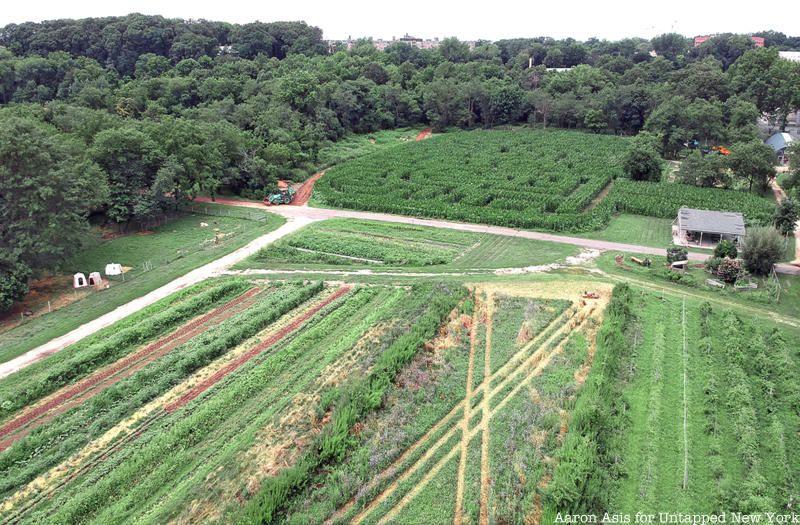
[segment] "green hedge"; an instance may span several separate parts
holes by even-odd
[[[611,487],[618,473],[614,464],[616,453],[613,440],[623,421],[622,408],[621,385],[617,377],[629,348],[625,335],[626,329],[634,317],[631,290],[625,283],[614,288],[613,296],[605,315],[605,320],[597,336],[597,347],[592,368],[585,384],[581,389],[569,422],[570,430],[558,455],[558,462],[547,490],[541,523],[553,523],[557,513],[584,514],[601,514],[606,509]]]

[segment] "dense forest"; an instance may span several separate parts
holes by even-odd
[[[421,50],[399,42],[380,52],[369,41],[359,41],[349,50],[326,44],[319,29],[300,22],[235,24],[170,19],[134,14],[125,17],[67,20],[10,25],[0,29],[0,309],[24,293],[33,270],[54,267],[77,247],[91,213],[115,225],[135,227],[156,219],[179,200],[224,191],[261,199],[279,178],[301,180],[316,168],[319,150],[349,133],[364,133],[388,128],[429,125],[437,129],[485,127],[521,123],[630,135],[649,130],[663,156],[675,157],[692,138],[703,144],[761,142],[756,120],[765,115],[778,129],[786,126],[788,115],[800,107],[800,64],[778,58],[779,49],[800,49],[800,38],[766,30],[766,48],[756,48],[747,35],[722,34],[696,48],[682,35],[667,34],[648,40],[633,38],[618,41],[527,38],[477,43],[474,49],[455,39],[444,39],[438,49]]]

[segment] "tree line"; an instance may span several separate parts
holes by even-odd
[[[675,157],[692,138],[704,144],[760,142],[756,119],[765,114],[779,129],[800,105],[800,65],[778,58],[778,49],[800,48],[800,39],[766,31],[767,48],[756,49],[748,36],[721,34],[696,48],[682,35],[668,34],[649,40],[631,38],[618,41],[528,38],[478,42],[474,49],[455,39],[444,39],[438,49],[421,50],[399,42],[380,52],[368,41],[358,41],[350,49],[330,48],[319,29],[300,22],[235,24],[207,21],[180,20],[134,14],[129,16],[8,25],[0,30],[0,295],[0,308],[25,292],[32,269],[54,268],[79,246],[90,213],[123,227],[146,224],[181,199],[224,191],[260,199],[281,179],[301,180],[317,167],[319,150],[349,134],[420,125],[439,129],[485,127],[523,123],[631,135],[647,130],[656,138],[659,154]]]

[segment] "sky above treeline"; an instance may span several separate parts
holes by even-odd
[[[474,0],[445,1],[427,0],[290,0],[286,1],[202,0],[41,0],[33,2],[5,1],[0,9],[0,25],[65,18],[117,16],[135,12],[172,18],[217,20],[236,23],[302,20],[323,30],[325,40],[367,37],[389,39],[407,34],[423,38],[454,36],[464,40],[543,36],[584,40],[589,38],[618,39],[629,37],[649,38],[667,32],[677,32],[687,36],[724,32],[751,33],[771,29],[793,36],[800,33],[800,0],[788,0],[772,3],[737,0],[684,2],[660,0],[536,0],[502,1]]]

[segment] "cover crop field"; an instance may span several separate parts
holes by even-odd
[[[260,253],[239,265],[243,268],[269,267],[276,268],[312,268],[332,266],[359,266],[388,268],[397,267],[423,267],[427,270],[437,270],[518,267],[552,263],[578,253],[578,249],[569,245],[525,239],[463,232],[420,226],[395,224],[351,219],[332,219],[312,224],[264,249]]]
[[[481,130],[436,135],[425,141],[401,144],[333,167],[316,184],[315,203],[326,206],[537,229],[561,231],[592,231],[606,226],[613,215],[619,212],[674,219],[680,206],[743,212],[751,224],[771,221],[774,205],[766,198],[739,191],[692,187],[681,184],[634,182],[622,178],[622,156],[628,144],[624,138],[567,131],[516,129],[511,131]],[[613,179],[618,180],[604,193]]]

